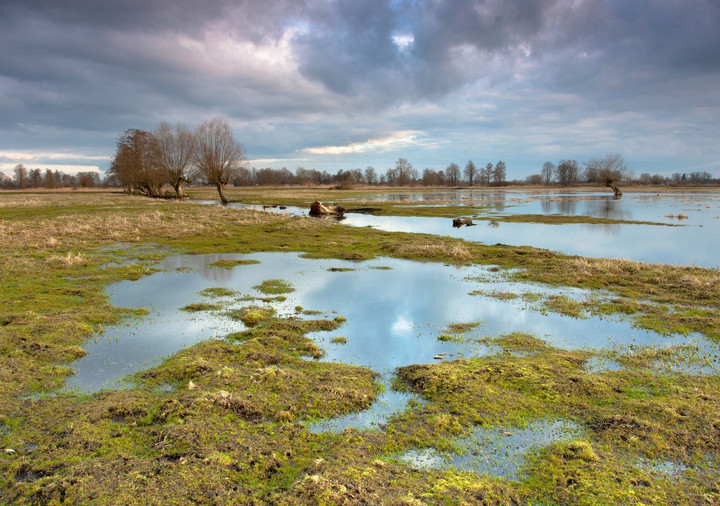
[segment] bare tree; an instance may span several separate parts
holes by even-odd
[[[556,168],[554,164],[550,161],[546,161],[543,165],[541,172],[542,181],[547,187],[551,184],[554,172]]]
[[[560,185],[567,186],[574,184],[577,182],[579,167],[576,160],[561,160],[555,169],[557,179]]]
[[[485,167],[485,168],[481,170],[481,178],[483,181],[485,185],[489,185],[491,183],[493,172],[493,164],[489,162]]]
[[[612,189],[616,197],[622,197],[622,190],[616,185],[628,176],[628,170],[621,155],[616,153],[608,154],[601,158],[594,158],[584,163],[585,167],[585,177],[590,182],[599,182]]]
[[[13,170],[14,174],[13,178],[17,187],[21,189],[25,189],[28,185],[28,171],[26,167],[22,164],[17,164]]]
[[[128,129],[120,137],[117,142],[116,153],[111,165],[109,173],[117,178],[128,191],[137,191],[151,197],[158,197],[164,180],[158,162],[159,157],[156,139],[152,133],[136,129]]]
[[[465,175],[467,178],[469,182],[469,186],[473,186],[473,180],[476,174],[477,174],[477,170],[475,165],[472,160],[469,160],[466,165],[464,171]]]
[[[368,166],[365,170],[365,179],[368,185],[372,185],[377,183],[377,175],[376,171],[372,166]]]
[[[452,162],[446,169],[446,175],[447,181],[450,186],[457,186],[460,175],[460,169],[458,165]]]
[[[396,162],[396,164],[394,176],[394,180],[396,184],[404,186],[409,184],[413,178],[414,169],[412,165],[407,160],[403,158],[399,158]]]
[[[502,161],[498,161],[493,170],[493,182],[498,185],[504,184],[506,180],[506,164]]]
[[[228,202],[223,192],[224,187],[233,179],[240,168],[245,164],[245,151],[240,142],[234,139],[232,130],[227,119],[221,116],[217,116],[200,124],[195,131],[196,145],[194,160],[197,175],[206,182],[215,185],[224,206]]]
[[[159,155],[159,166],[164,177],[174,188],[178,198],[186,197],[182,185],[189,182],[188,172],[194,153],[195,144],[194,135],[187,126],[181,123],[171,126],[168,122],[162,121],[153,134],[157,140]]]

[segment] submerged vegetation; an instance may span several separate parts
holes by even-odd
[[[367,409],[383,387],[369,368],[322,361],[323,351],[306,334],[339,329],[345,318],[313,319],[314,310],[296,307],[293,316],[278,315],[270,298],[266,305],[224,310],[226,300],[239,295],[220,286],[201,292],[213,301],[187,305],[186,310],[215,310],[219,317],[240,318],[248,327],[223,339],[200,342],[133,376],[134,388],[86,395],[56,391],[72,372],[68,364],[84,355],[83,344],[120,319],[141,317],[149,311],[111,307],[104,289],[116,281],[138,279],[153,272],[157,261],[170,253],[249,253],[257,251],[293,251],[317,258],[360,260],[384,256],[467,265],[492,265],[500,280],[587,289],[594,297],[574,298],[502,291],[480,294],[579,317],[598,315],[632,319],[638,326],[666,333],[697,333],[720,340],[720,275],[716,270],[568,256],[527,247],[489,246],[446,237],[392,233],[282,215],[104,193],[5,194],[0,204],[0,347],[0,463],[0,499],[7,503],[107,503],[220,502],[297,504],[320,503],[708,503],[719,502],[720,376],[701,372],[709,357],[689,345],[663,349],[628,347],[602,352],[561,350],[527,333],[475,338],[476,323],[459,323],[439,333],[452,339],[477,339],[493,351],[487,356],[405,366],[398,371],[395,386],[419,397],[381,429],[312,434],[305,423]],[[412,449],[430,449],[450,456],[479,426],[505,438],[540,420],[559,420],[579,427],[579,435],[552,441],[522,457],[514,480],[445,468],[415,469],[400,457]],[[255,288],[268,295],[288,293],[294,288],[287,280],[268,280]],[[590,367],[594,358],[617,362],[617,368]],[[235,261],[220,261],[217,267],[233,268]],[[334,337],[333,346],[356,340]]]

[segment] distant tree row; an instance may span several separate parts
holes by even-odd
[[[466,165],[463,172],[455,162],[451,164],[444,170],[437,171],[426,167],[421,174],[406,158],[399,158],[394,167],[388,168],[383,174],[370,165],[365,169],[340,170],[334,175],[327,172],[313,169],[297,168],[294,174],[285,167],[281,169],[263,168],[241,168],[233,182],[237,186],[270,185],[336,185],[340,187],[356,184],[402,186],[421,185],[425,186],[492,185],[506,185],[506,164],[501,161],[494,165],[490,163],[478,170],[471,160]],[[465,179],[461,178],[464,173]]]
[[[444,185],[451,186],[465,185],[472,186],[500,186],[506,184],[507,170],[505,162],[499,160],[493,167],[493,163],[488,163],[478,169],[472,160],[469,160],[462,171],[457,164],[452,163],[443,171],[437,171],[430,169],[423,170],[422,183],[425,186],[440,186]],[[465,179],[461,178],[464,174]]]
[[[720,180],[716,179],[708,172],[675,173],[671,176],[667,177],[657,174],[642,173],[637,179],[633,178],[632,173],[626,166],[622,156],[615,153],[611,153],[599,158],[593,158],[583,164],[585,169],[581,170],[577,160],[560,160],[557,165],[549,161],[544,163],[539,174],[535,174],[527,177],[524,183],[538,185],[551,185],[570,186],[582,183],[600,184],[610,187],[618,194],[619,190],[617,185],[622,182],[647,185],[701,185],[720,184]]]
[[[38,189],[43,188],[47,189],[70,188],[94,188],[102,186],[106,183],[100,180],[100,173],[91,171],[83,172],[79,172],[74,175],[67,174],[61,171],[48,169],[42,170],[38,168],[34,169],[27,169],[23,164],[19,164],[14,167],[12,177],[6,175],[0,172],[0,188],[5,189]]]

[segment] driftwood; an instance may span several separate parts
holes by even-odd
[[[325,205],[318,201],[315,201],[311,206],[309,214],[316,217],[323,216],[331,216],[340,217],[344,216],[345,210],[342,206],[335,204],[329,204]]]
[[[463,226],[474,226],[477,224],[474,224],[471,218],[454,218],[452,224],[453,222],[453,227],[458,228],[462,227]]]

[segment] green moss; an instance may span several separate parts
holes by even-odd
[[[542,305],[549,310],[568,316],[576,318],[585,318],[585,307],[583,303],[572,299],[564,295],[551,295],[542,302]]]
[[[243,265],[248,265],[259,264],[260,262],[256,260],[242,259],[244,260],[220,260],[213,262],[209,264],[210,267],[214,267],[227,269],[231,269],[236,266]]]
[[[237,294],[237,292],[233,290],[227,288],[221,287],[211,287],[201,291],[200,294],[204,296],[216,298],[233,296]]]
[[[284,280],[278,279],[273,279],[264,281],[259,285],[254,286],[255,289],[263,293],[268,294],[278,294],[289,293],[294,291],[292,284]]]
[[[269,320],[273,318],[276,312],[272,308],[264,307],[251,306],[232,311],[228,313],[229,317],[242,321],[247,327],[252,327]]]
[[[216,304],[202,303],[196,303],[190,304],[185,306],[180,309],[187,312],[196,312],[216,310],[222,309],[222,306]]]

